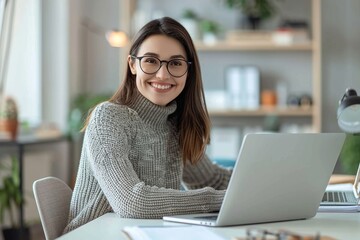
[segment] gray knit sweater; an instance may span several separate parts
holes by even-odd
[[[127,106],[106,102],[97,106],[93,112],[85,134],[79,168],[70,206],[69,221],[64,233],[72,230],[108,212],[115,212],[118,216],[128,218],[160,218],[165,215],[212,212],[219,210],[231,174],[229,170],[222,169],[211,162],[206,156],[195,166],[189,164],[183,167],[177,134],[174,127],[168,119],[169,115],[177,109],[175,101],[166,107],[155,105],[139,94],[134,104]],[[181,181],[186,185],[189,190],[180,190]]]

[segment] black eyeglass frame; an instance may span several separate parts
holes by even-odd
[[[164,62],[165,64],[166,62],[166,68],[169,74],[174,77],[177,78],[179,78],[183,76],[187,73],[189,68],[192,63],[191,61],[186,61],[185,59],[179,58],[168,60],[170,61],[165,60],[161,60],[158,58],[154,56],[149,56],[145,55],[140,57],[132,55],[130,55],[132,58],[140,60],[139,61],[140,67],[142,71],[146,74],[150,74],[149,75],[157,73],[161,68]],[[142,59],[146,57],[149,57],[157,59],[160,63],[160,65],[158,69],[155,72],[151,73],[145,72],[142,67],[141,62]],[[187,68],[185,72],[182,75],[178,76],[173,75],[169,70],[169,63],[176,60],[179,60],[183,61],[187,64]]]

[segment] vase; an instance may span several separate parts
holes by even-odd
[[[204,44],[208,45],[212,45],[216,44],[217,40],[217,37],[215,33],[207,32],[208,33],[204,33],[203,36],[203,40]]]
[[[18,130],[18,121],[13,119],[0,119],[0,132],[4,132],[9,133],[10,137],[12,140],[16,139]]]

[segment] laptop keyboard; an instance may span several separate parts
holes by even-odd
[[[339,203],[352,202],[356,202],[356,199],[352,192],[348,192],[332,191],[329,191],[325,192],[323,197],[322,202],[335,202]]]

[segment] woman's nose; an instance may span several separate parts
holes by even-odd
[[[156,76],[161,79],[166,79],[170,77],[170,75],[167,69],[167,64],[165,63],[163,63],[157,73]]]

